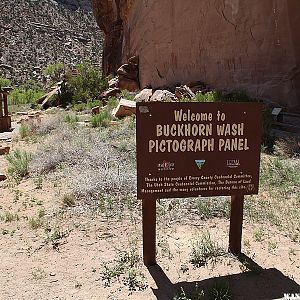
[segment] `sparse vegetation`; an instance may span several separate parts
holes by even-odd
[[[40,217],[36,218],[32,218],[29,220],[29,224],[31,229],[35,230],[39,228],[43,225],[43,222]]]
[[[16,141],[34,154],[17,150],[7,156],[10,175],[17,179],[27,176],[22,182],[10,180],[0,188],[7,189],[11,194],[0,208],[1,231],[3,239],[15,240],[27,230],[36,239],[28,248],[29,255],[36,254],[45,246],[55,249],[47,252],[65,251],[64,244],[73,245],[70,241],[76,234],[80,240],[80,251],[93,252],[105,242],[110,251],[120,246],[119,228],[127,226],[131,230],[122,232],[123,236],[130,236],[133,226],[136,232],[141,220],[141,203],[136,200],[136,172],[135,115],[120,120],[112,118],[111,111],[117,104],[118,98],[110,98],[106,106],[102,106],[101,101],[90,95],[83,94],[81,73],[74,72],[77,81],[78,93],[74,99],[71,92],[68,101],[73,101],[65,113],[61,108],[52,109],[41,116],[41,121],[34,119],[22,124],[20,128],[20,138]],[[177,293],[172,300],[226,300],[233,299],[233,293],[226,281],[216,280],[215,284],[201,284],[202,288],[191,288],[190,279],[194,280],[194,267],[206,266],[210,268],[209,272],[223,276],[219,267],[227,264],[229,269],[233,264],[243,272],[260,273],[260,269],[255,270],[248,260],[240,260],[240,264],[225,252],[219,241],[213,239],[208,231],[202,235],[199,229],[205,222],[211,229],[219,225],[219,219],[228,219],[230,206],[229,197],[214,197],[215,198],[171,199],[158,201],[157,210],[159,233],[157,244],[158,261],[167,272],[177,273],[183,283],[182,287],[178,293],[179,282],[172,285],[171,298],[175,292],[175,286]],[[277,141],[273,155],[262,154],[261,173],[261,193],[257,196],[247,196],[245,203],[245,212],[246,224],[251,221],[251,228],[244,242],[247,254],[253,258],[258,253],[255,247],[262,247],[269,258],[275,257],[281,250],[280,239],[271,237],[268,228],[275,224],[283,234],[292,240],[284,254],[287,262],[291,261],[296,264],[298,257],[298,244],[300,240],[299,213],[300,193],[298,187],[300,183],[300,167],[295,140],[291,141]],[[97,281],[102,279],[104,286],[131,294],[134,290],[141,293],[148,286],[139,252],[141,252],[141,241],[137,242],[127,250],[121,248],[113,259],[100,253],[90,274]],[[218,91],[205,94],[198,93],[193,101],[204,102],[221,101],[221,95]],[[90,119],[91,126],[82,126],[82,121],[87,122],[86,111],[98,104],[102,113]],[[72,287],[82,291],[88,286],[85,279],[76,277],[71,280]],[[36,268],[32,271],[32,279],[41,280],[47,275],[42,269]],[[249,101],[245,95],[228,95],[228,101]],[[191,240],[190,249],[186,242],[196,230],[200,234]],[[133,95],[125,90],[120,96],[132,99]],[[101,266],[99,275],[99,264],[104,258],[109,261]],[[13,210],[7,206],[6,201],[16,206]],[[227,229],[227,225],[219,238],[223,241],[223,236]],[[23,143],[35,140],[41,143]],[[77,232],[69,236],[72,230]],[[91,74],[92,85],[95,83]],[[221,220],[226,224],[228,220]]]
[[[8,173],[12,176],[16,178],[18,178],[23,177],[27,175],[29,170],[29,164],[31,160],[32,156],[31,153],[17,149],[17,150],[6,156],[7,161],[9,162]]]
[[[62,203],[64,207],[71,207],[75,206],[75,198],[73,194],[65,194],[62,199]]]
[[[92,116],[90,120],[91,122],[92,127],[107,127],[109,126],[112,119],[111,113],[106,109],[102,109],[100,113],[94,116]]]
[[[217,281],[210,289],[208,293],[209,295],[209,300],[229,300],[233,299],[232,293],[230,289],[229,284],[226,282],[221,281]]]
[[[41,280],[45,278],[46,277],[46,273],[43,269],[39,267],[39,268],[34,269],[31,274],[33,279],[36,280]]]
[[[190,255],[190,262],[196,267],[200,267],[205,265],[210,261],[214,263],[215,263],[217,259],[225,253],[224,249],[223,249],[219,246],[217,242],[213,241],[209,233],[206,233],[201,236],[196,237],[192,242],[192,251]]]
[[[0,89],[4,87],[7,87],[12,85],[11,79],[10,81],[9,79],[2,77],[0,77]]]
[[[19,219],[19,218],[18,214],[7,211],[5,211],[3,215],[0,215],[0,219],[4,221],[5,223],[9,223],[14,221],[18,221]]]
[[[138,256],[135,248],[132,248],[128,251],[120,251],[116,259],[110,262],[103,265],[103,269],[101,277],[104,282],[106,286],[110,286],[113,281],[118,280],[122,280],[123,284],[127,286],[130,291],[141,290],[146,289],[145,278],[141,271],[138,269],[140,261],[140,257]]]
[[[180,293],[174,296],[173,300],[203,300],[205,299],[205,295],[203,290],[200,290],[196,287],[195,291],[191,293],[186,293],[182,287]]]
[[[77,115],[73,114],[66,114],[64,120],[65,122],[70,124],[73,125],[79,121],[79,117]]]
[[[224,197],[220,197],[216,198],[199,198],[196,202],[196,206],[198,214],[204,219],[210,219],[216,217],[224,217],[228,218],[229,216],[229,204],[228,200]]]

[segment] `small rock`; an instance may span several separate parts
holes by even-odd
[[[144,89],[136,95],[134,99],[136,103],[137,102],[146,102],[150,101],[150,99],[153,93],[153,90],[151,89]]]
[[[106,100],[110,97],[114,97],[118,95],[121,92],[119,88],[109,88],[109,89],[103,92],[100,97],[103,99],[107,99]]]
[[[95,106],[97,107],[93,107],[92,110],[92,115],[96,115],[100,113],[100,106]]]
[[[7,176],[3,174],[0,173],[0,181],[3,181],[7,179]]]
[[[175,91],[175,95],[179,100],[183,98],[187,98],[190,99],[194,97],[195,95],[189,87],[185,85],[181,85],[180,87],[176,87]]]
[[[118,79],[119,78],[116,77],[112,78],[112,79],[108,81],[109,88],[117,88],[118,83]]]
[[[9,154],[10,148],[9,146],[5,147],[0,147],[0,155],[2,155]]]
[[[175,95],[167,90],[156,90],[153,94],[150,99],[150,101],[168,102],[172,102],[177,100],[176,99]]]
[[[117,107],[113,110],[112,115],[119,118],[120,117],[129,116],[136,113],[136,102],[130,100],[124,99],[120,99],[120,101]]]

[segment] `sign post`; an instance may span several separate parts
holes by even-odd
[[[156,209],[155,199],[222,196],[231,196],[231,209],[229,243],[229,251],[235,254],[241,253],[241,244],[244,195],[258,194],[261,135],[261,116],[262,106],[258,103],[174,103],[149,102],[137,104],[137,159],[138,181],[138,199],[143,200],[143,241],[144,261],[146,265],[156,264],[155,253]]]
[[[235,255],[237,255],[241,253],[242,232],[243,216],[244,196],[231,196],[231,204],[230,221],[229,242],[229,252]]]
[[[147,200],[142,200],[142,205],[143,227],[143,256],[144,264],[147,266],[151,266],[156,264],[156,199],[151,199]]]

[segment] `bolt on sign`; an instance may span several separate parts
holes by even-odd
[[[152,102],[150,103],[137,103],[137,161],[138,183],[138,199],[178,198],[204,196],[248,195],[258,193],[261,140],[261,133],[262,129],[261,120],[262,105],[258,103],[171,103]]]

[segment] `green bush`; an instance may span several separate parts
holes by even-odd
[[[69,103],[79,103],[81,102],[86,103],[90,100],[96,100],[103,91],[108,88],[108,82],[106,78],[102,74],[99,68],[95,67],[88,63],[84,63],[76,66],[76,69],[73,73],[69,72],[66,75],[66,81],[62,84],[61,88],[61,92],[60,96],[62,105],[65,105]],[[73,74],[76,73],[76,75]]]
[[[67,114],[64,119],[65,122],[68,123],[73,124],[79,121],[79,117],[76,115],[71,115]]]
[[[12,91],[11,92],[8,98],[8,101],[10,105],[16,105],[25,104],[34,103],[44,95],[44,92],[41,90],[28,89],[26,90],[21,87],[22,88],[17,88]]]
[[[6,156],[7,161],[9,162],[8,173],[9,175],[17,177],[23,177],[27,175],[28,174],[29,166],[29,161],[30,163],[32,157],[31,153],[24,151],[18,150],[18,149]]]
[[[30,126],[28,124],[24,123],[22,123],[20,127],[19,132],[21,139],[23,139],[29,136],[31,131]]]
[[[59,62],[59,63],[50,64],[43,70],[43,74],[45,75],[49,75],[51,79],[53,82],[57,82],[60,81],[60,78],[62,74],[63,74],[65,70],[65,66],[64,63]]]
[[[196,93],[195,98],[195,102],[216,102],[220,100],[221,94],[221,93],[217,91],[213,91],[211,92],[210,92],[203,94],[200,92],[201,93]]]
[[[8,86],[11,86],[12,82],[11,84],[11,80],[8,79],[3,77],[0,77],[0,88]]]
[[[92,125],[92,127],[108,127],[112,119],[112,116],[109,110],[107,109],[103,109],[100,113],[96,115],[91,117],[90,121]]]
[[[100,100],[88,100],[88,102],[86,103],[75,103],[72,105],[72,109],[79,112],[86,110],[91,109],[97,106],[101,106],[102,105]]]

